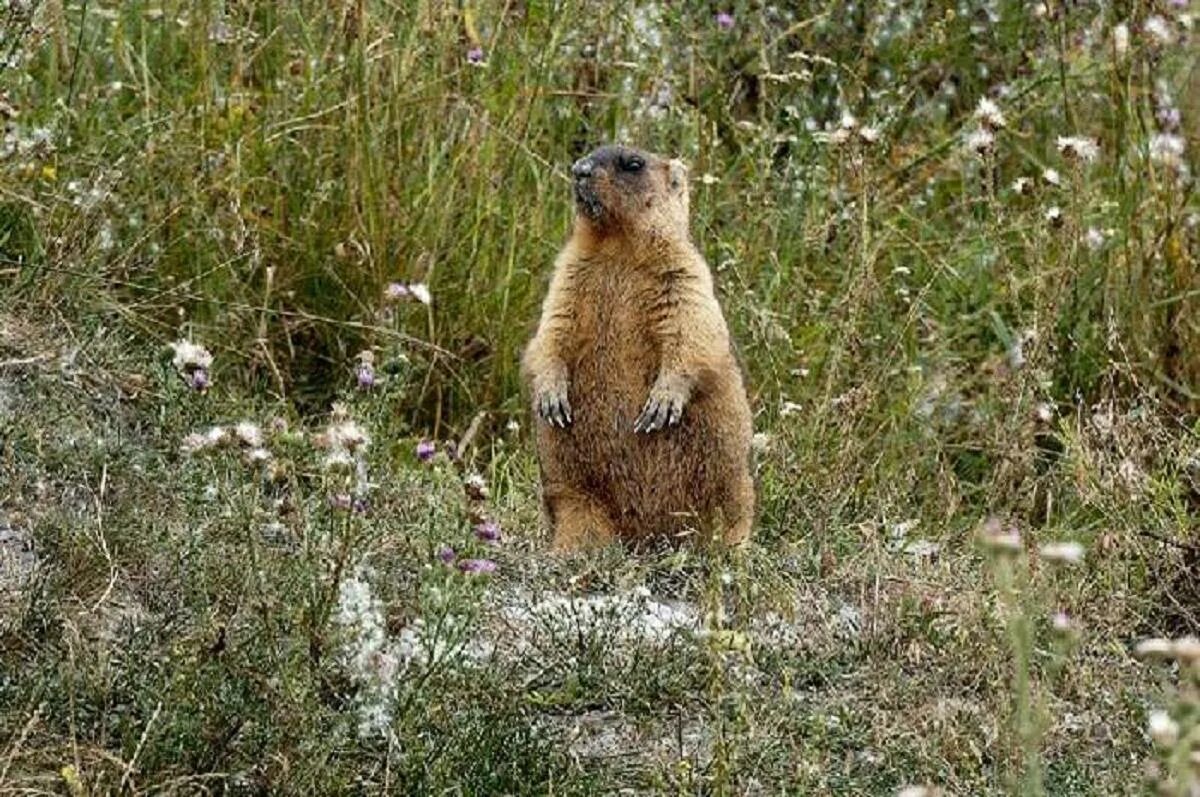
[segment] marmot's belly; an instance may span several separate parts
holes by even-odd
[[[573,376],[569,395],[574,415],[573,426],[564,430],[544,428],[543,457],[557,460],[553,469],[564,485],[578,489],[602,502],[623,534],[639,536],[674,532],[710,510],[722,487],[714,482],[717,473],[728,471],[719,463],[729,455],[708,419],[717,396],[697,397],[686,406],[680,425],[649,433],[636,433],[633,426],[643,407],[656,374],[652,369],[603,363],[580,362]]]

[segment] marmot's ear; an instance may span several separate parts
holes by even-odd
[[[682,160],[676,159],[669,160],[669,172],[671,189],[676,190],[686,188],[688,169]]]

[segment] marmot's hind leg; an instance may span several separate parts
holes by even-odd
[[[598,502],[583,494],[573,491],[564,491],[546,499],[546,508],[553,525],[552,551],[558,553],[568,553],[604,547],[616,539],[616,530],[607,513]]]
[[[754,487],[752,479],[748,473],[735,479],[728,489],[721,513],[723,527],[721,531],[723,543],[730,546],[744,545],[750,538],[754,517]]]

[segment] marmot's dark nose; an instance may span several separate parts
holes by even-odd
[[[582,179],[591,176],[594,166],[593,160],[585,157],[578,160],[572,165],[572,174],[578,179]]]

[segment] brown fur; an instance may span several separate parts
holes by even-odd
[[[553,548],[564,551],[600,545],[616,539],[632,544],[700,531],[732,544],[750,537],[755,493],[750,473],[751,413],[708,266],[689,238],[687,173],[682,164],[634,150],[606,147],[589,156],[593,174],[575,182],[579,209],[571,238],[557,258],[538,329],[523,355],[523,373],[534,400],[537,447],[542,473],[543,509],[553,528]],[[626,170],[634,157],[646,164],[633,175]],[[635,424],[652,426],[653,431],[635,431]]]

